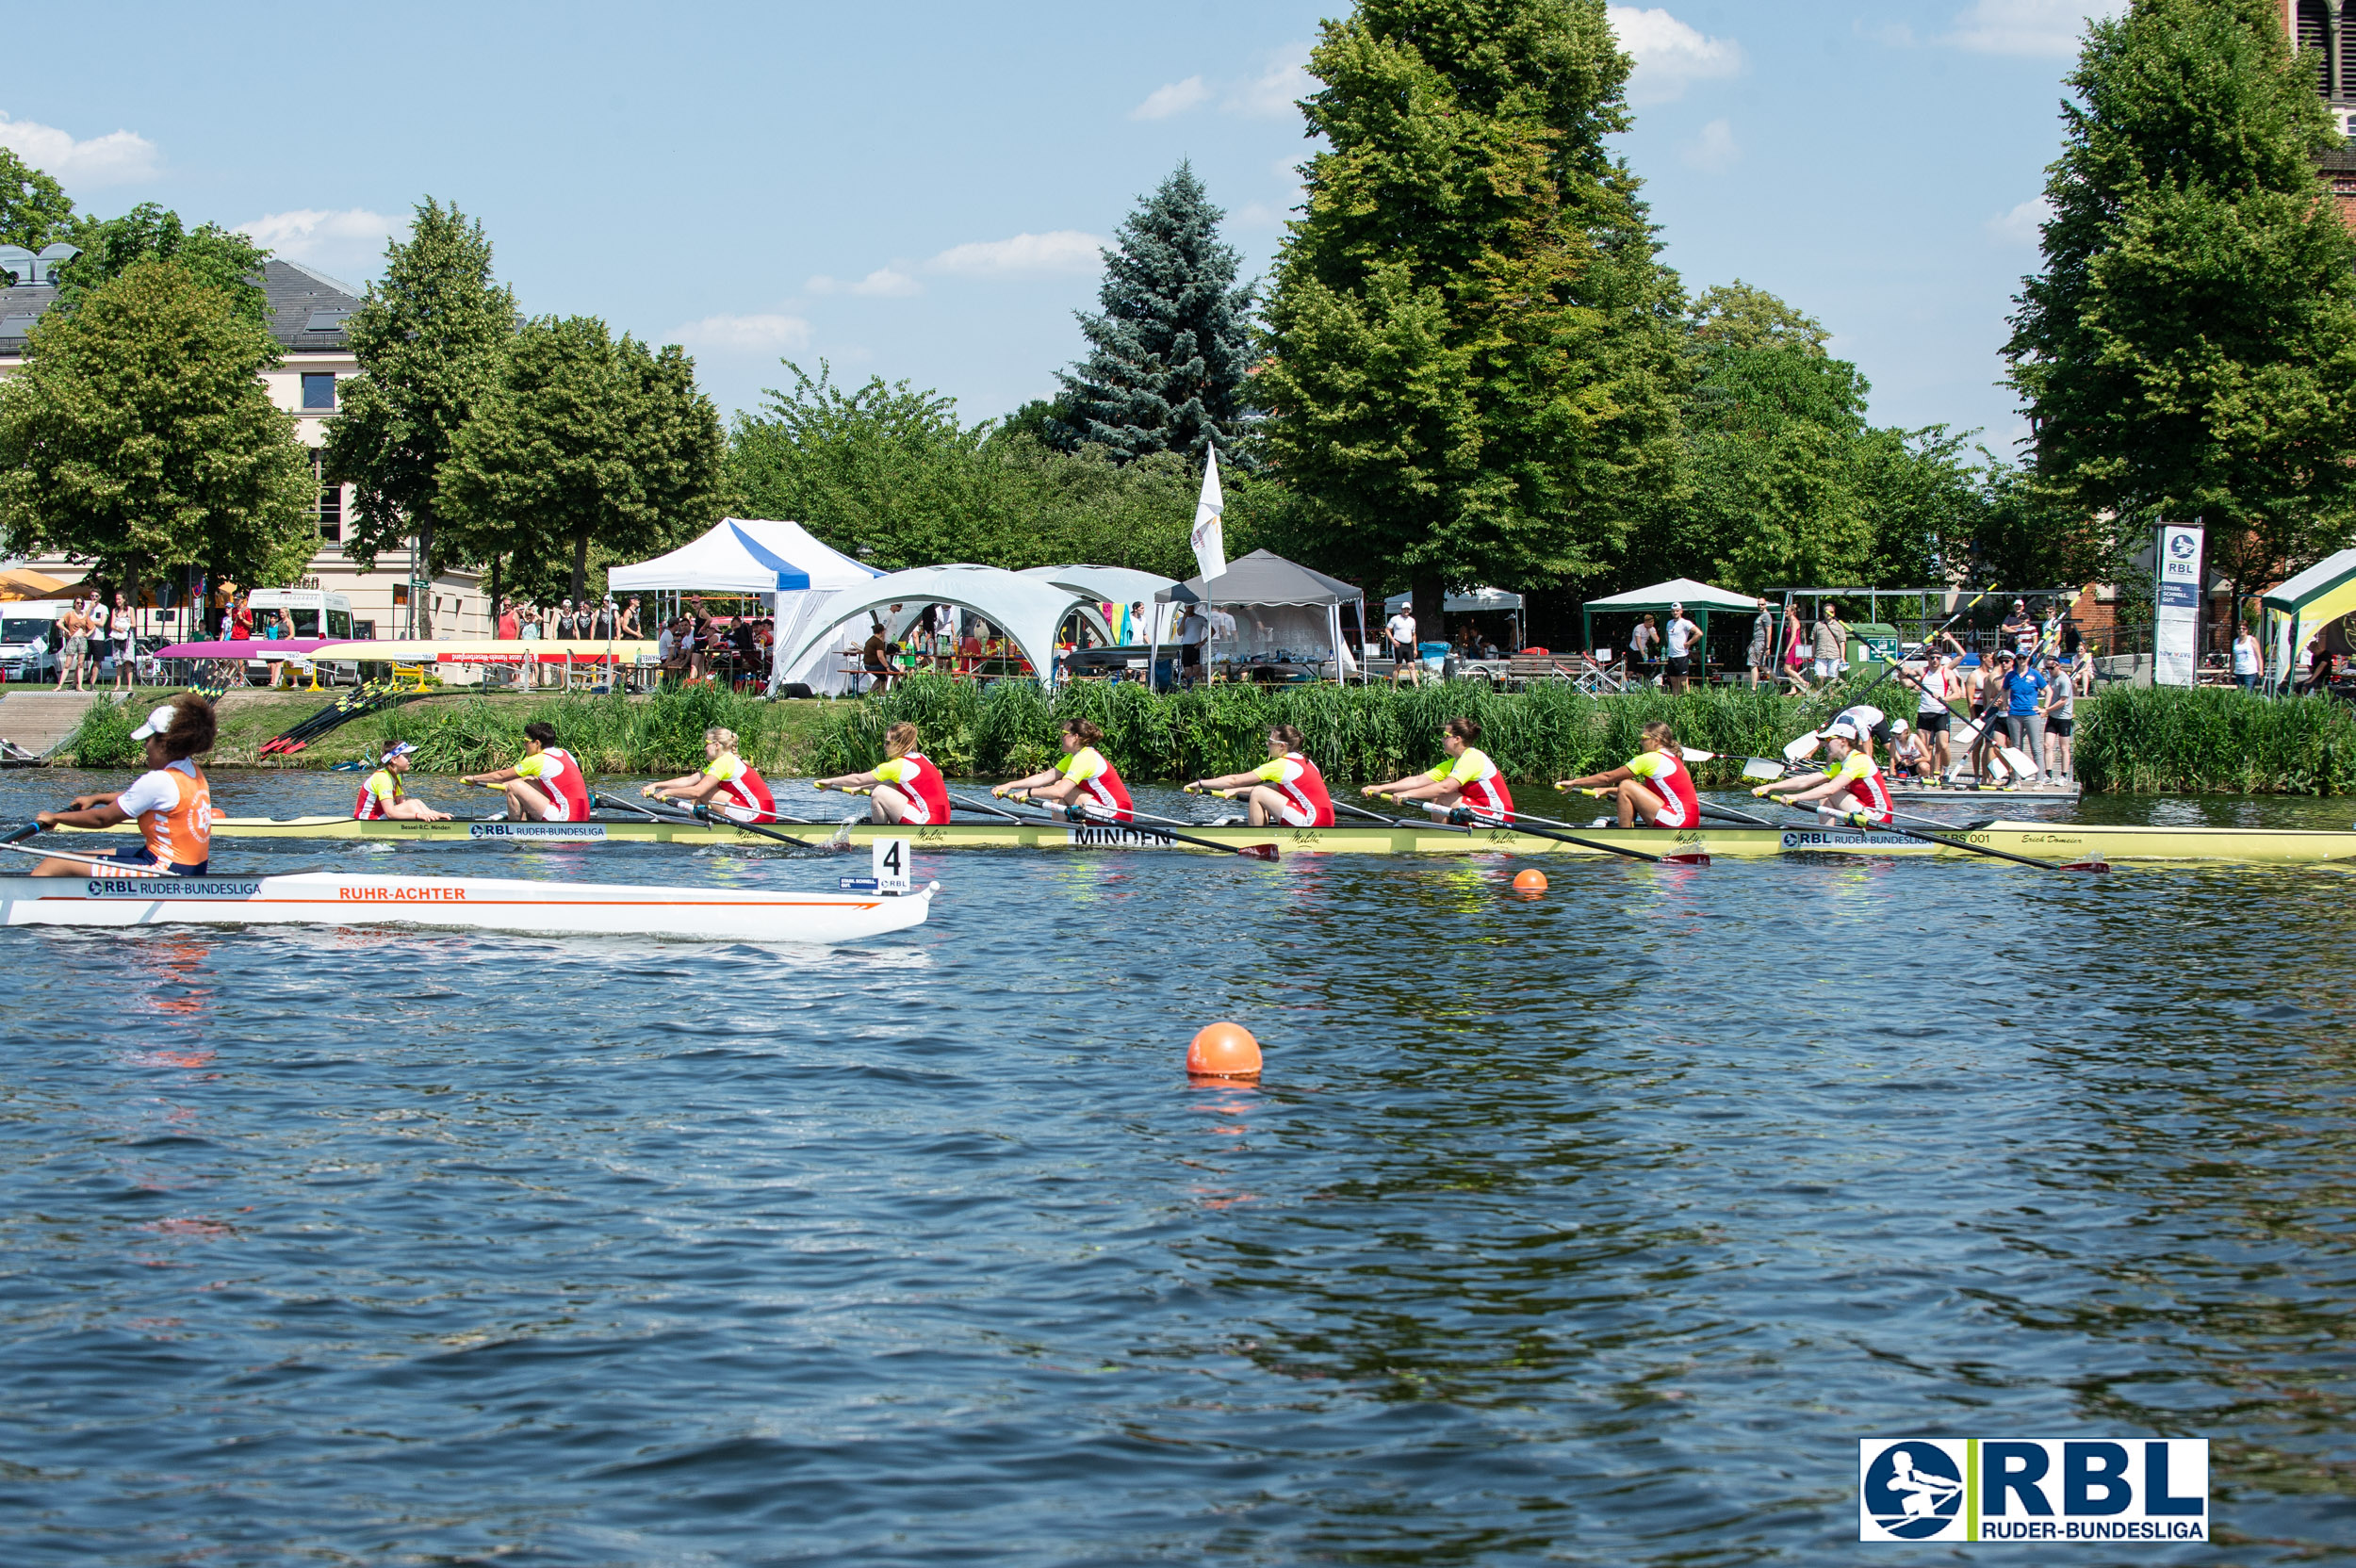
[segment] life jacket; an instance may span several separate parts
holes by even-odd
[[[159,772],[176,790],[177,800],[167,808],[142,812],[137,820],[146,847],[159,864],[196,866],[208,862],[211,815],[208,782],[199,768],[191,777],[175,763]]]

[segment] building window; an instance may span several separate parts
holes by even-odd
[[[303,373],[302,378],[302,407],[305,410],[333,410],[335,406],[335,376],[332,373]]]
[[[326,482],[323,470],[323,454],[315,449],[313,455],[315,481],[319,485],[317,510],[319,535],[323,541],[340,543],[343,518],[342,485]]]

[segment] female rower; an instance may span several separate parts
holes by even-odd
[[[431,822],[450,820],[449,815],[407,796],[400,780],[411,769],[411,755],[417,749],[414,743],[401,742],[384,751],[379,769],[366,779],[354,804],[353,816],[356,820],[398,819]]]
[[[1334,825],[1335,814],[1322,774],[1301,752],[1302,737],[1297,727],[1277,724],[1267,734],[1269,762],[1250,772],[1196,780],[1184,786],[1187,792],[1248,791],[1251,826],[1265,826],[1276,823],[1298,827]]]
[[[992,795],[1025,794],[1049,803],[1076,804],[1092,816],[1123,822],[1134,821],[1132,800],[1116,769],[1097,748],[1103,738],[1101,729],[1088,720],[1075,719],[1066,723],[1060,735],[1065,760],[1030,776],[993,787]]]
[[[1852,723],[1837,720],[1826,734],[1833,767],[1830,772],[1817,771],[1759,786],[1751,792],[1759,797],[1785,796],[1789,805],[1816,804],[1820,822],[1830,824],[1863,817],[1874,824],[1887,825],[1892,821],[1892,804],[1886,779],[1873,757],[1869,743]]]
[[[738,754],[739,735],[725,727],[712,727],[703,733],[708,764],[699,771],[642,787],[641,795],[659,800],[709,804],[721,814],[738,823],[769,823],[778,821],[772,791],[760,774]]]
[[[583,771],[571,754],[554,744],[557,731],[550,723],[536,721],[524,727],[526,756],[513,767],[466,776],[462,782],[504,785],[511,821],[581,822],[589,819],[589,797]]]
[[[1449,760],[1424,774],[1415,774],[1385,784],[1366,786],[1361,792],[1369,797],[1390,793],[1400,803],[1418,802],[1437,820],[1460,806],[1467,808],[1473,820],[1493,825],[1504,824],[1513,814],[1513,805],[1503,775],[1491,759],[1472,745],[1481,731],[1478,721],[1462,717],[1449,720],[1439,737]]]
[[[1623,765],[1607,772],[1558,782],[1560,791],[1610,787],[1617,798],[1618,825],[1623,827],[1644,825],[1665,828],[1686,828],[1697,825],[1700,811],[1697,795],[1671,724],[1657,720],[1644,725],[1642,734],[1647,749]]]
[[[886,760],[871,771],[816,780],[815,789],[870,789],[870,814],[875,823],[929,826],[948,823],[951,809],[945,781],[938,767],[916,749],[920,736],[915,725],[905,722],[892,723],[885,734]]]
[[[34,876],[93,875],[93,862],[112,862],[133,867],[162,868],[179,875],[202,875],[208,870],[211,814],[208,781],[194,759],[213,746],[217,721],[211,705],[202,696],[189,693],[154,710],[131,737],[143,743],[148,770],[126,790],[77,797],[67,811],[39,813],[35,820],[41,828],[63,826],[100,829],[136,819],[142,836],[141,845],[87,858],[44,859],[34,868]]]

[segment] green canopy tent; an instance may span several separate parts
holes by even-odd
[[[1664,612],[1673,605],[1681,604],[1703,632],[1706,645],[1710,614],[1713,610],[1752,614],[1759,609],[1758,596],[1742,595],[1687,579],[1681,578],[1582,603],[1581,610],[1583,649],[1595,648],[1591,620],[1594,612]]]
[[[2270,683],[2288,686],[2294,674],[2297,657],[2315,629],[2323,628],[2329,646],[2345,638],[2345,630],[2333,625],[2356,612],[2356,549],[2341,550],[2260,596],[2269,623],[2267,642],[2272,645]],[[2331,633],[2341,629],[2343,639],[2333,639]]]

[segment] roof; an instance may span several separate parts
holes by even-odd
[[[1677,603],[1690,609],[1752,611],[1759,607],[1759,596],[1735,593],[1689,579],[1679,578],[1583,603],[1583,613],[1598,610],[1663,611]]]
[[[296,263],[273,259],[265,263],[261,281],[271,335],[290,353],[349,352],[349,344],[340,320],[359,308],[361,301],[346,284]],[[53,286],[22,285],[0,290],[0,358],[21,356],[30,325],[57,301],[58,291]]]
[[[673,591],[721,594],[764,594],[843,588],[864,584],[883,574],[830,548],[791,521],[725,518],[703,535],[658,558],[608,569],[610,593]]]
[[[2282,613],[2302,612],[2356,578],[2356,549],[2338,551],[2262,596],[2263,605]]]
[[[779,637],[777,669],[796,668],[830,641],[834,630],[846,622],[898,603],[908,617],[926,604],[947,604],[970,610],[1007,633],[1036,673],[1051,678],[1055,667],[1055,635],[1067,615],[1076,608],[1100,630],[1104,629],[1091,593],[1076,591],[1038,577],[988,566],[963,564],[905,570],[879,577],[867,585],[837,591],[791,640]]]
[[[1362,596],[1359,589],[1262,549],[1228,564],[1223,573],[1206,582],[1201,576],[1161,591],[1154,596],[1162,602],[1193,602],[1204,600],[1217,604],[1270,605],[1340,604],[1358,601]]]
[[[1092,596],[1097,601],[1119,604],[1150,601],[1173,583],[1171,579],[1132,568],[1086,564],[1071,564],[1024,568],[1019,575],[1037,577],[1077,593]]]

